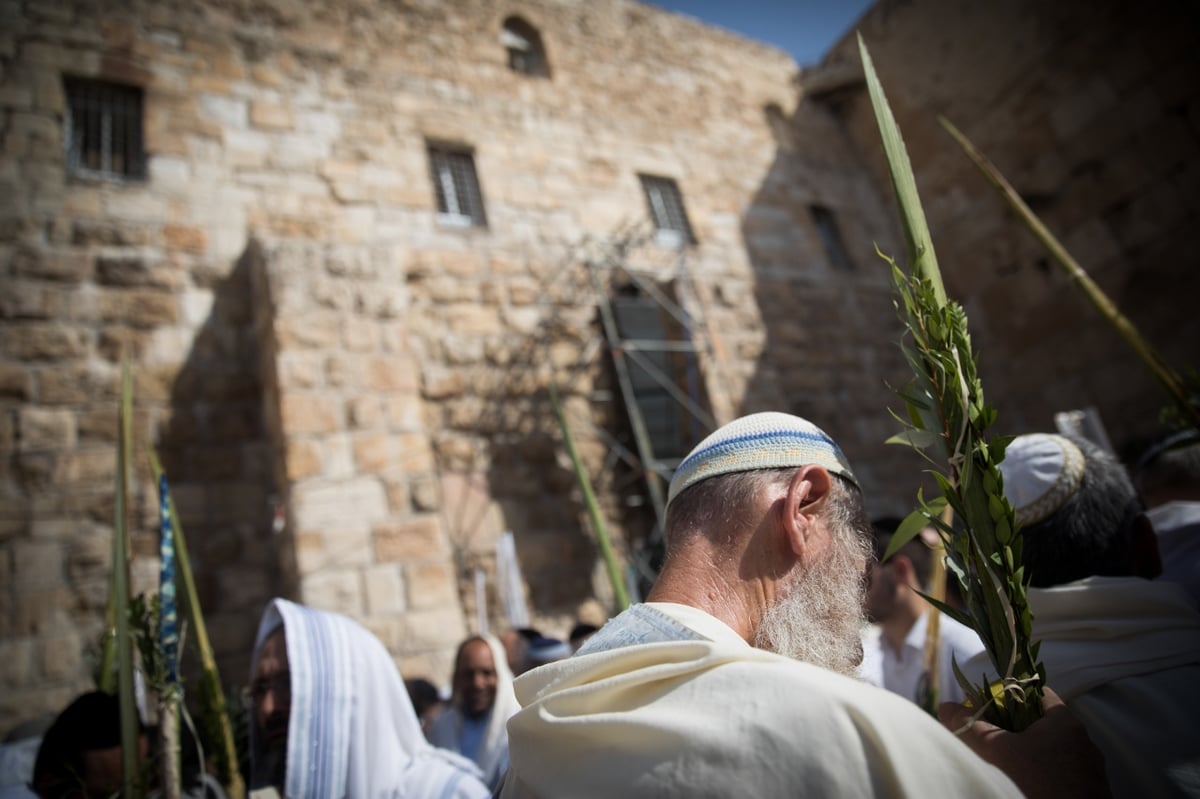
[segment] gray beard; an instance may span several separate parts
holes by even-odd
[[[865,544],[860,546],[847,540],[855,537],[853,531],[836,531],[831,542],[831,551],[825,562],[796,576],[785,588],[785,595],[766,610],[755,635],[756,647],[853,677],[862,657],[862,634],[867,624],[864,608],[864,575],[860,567],[866,556]]]

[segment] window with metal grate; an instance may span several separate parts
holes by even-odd
[[[438,207],[438,221],[446,225],[468,227],[485,227],[486,223],[483,202],[472,155],[469,151],[438,145],[429,145],[428,149],[432,176]]]
[[[146,177],[146,162],[143,140],[143,90],[139,87],[83,78],[64,77],[64,85],[67,103],[64,137],[67,172],[78,176],[122,180],[140,180]]]
[[[677,245],[681,243],[695,243],[695,239],[688,219],[679,188],[672,178],[644,175],[639,175],[656,229],[659,243],[671,245]]]

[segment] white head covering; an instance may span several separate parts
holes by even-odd
[[[857,481],[844,454],[835,442],[817,426],[798,416],[776,412],[761,412],[739,418],[714,431],[694,448],[676,469],[669,486],[668,505],[687,488],[709,477],[752,470],[819,465],[857,485]]]
[[[391,656],[375,636],[349,618],[276,599],[267,608],[261,620],[252,663],[252,680],[264,642],[279,626],[284,626],[290,675],[291,699],[287,745],[286,797],[488,797],[473,765],[455,754],[432,748],[423,736],[405,686]],[[265,751],[252,721],[250,725],[251,757],[260,759]]]
[[[497,638],[489,634],[478,636],[486,643],[491,653],[497,678],[496,696],[489,714],[485,733],[474,760],[485,776],[485,780],[492,788],[497,785],[508,765],[508,742],[507,721],[521,709],[513,690],[513,675],[508,663],[505,649]],[[430,740],[434,745],[455,751],[459,750],[462,733],[463,717],[460,697],[456,695],[452,697],[453,706],[439,715],[429,733]]]
[[[1014,507],[1017,522],[1023,526],[1037,523],[1054,514],[1080,487],[1084,473],[1085,459],[1078,447],[1067,438],[1053,434],[1035,433],[1016,437],[1006,448],[1004,459],[999,466],[1003,479],[1004,494]]]

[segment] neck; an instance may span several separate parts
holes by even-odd
[[[888,646],[897,654],[901,653],[908,635],[917,621],[925,611],[924,602],[916,593],[906,589],[902,600],[897,602],[894,612],[884,621],[880,623],[881,636]]]
[[[697,608],[725,623],[751,645],[760,620],[770,598],[760,584],[731,581],[725,578],[725,571],[714,567],[729,558],[728,554],[715,551],[703,539],[687,548],[687,552],[669,556],[653,588],[646,598],[651,602],[671,602]]]

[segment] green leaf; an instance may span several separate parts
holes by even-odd
[[[901,523],[893,535],[881,560],[885,562],[901,548],[919,534],[930,522],[924,510],[916,510],[909,514]]]
[[[937,443],[941,437],[936,432],[910,428],[888,438],[884,443],[889,444],[901,444],[908,445],[916,449],[924,449]]]
[[[915,180],[903,140],[875,71],[866,46],[860,34],[858,40],[868,91],[881,134],[909,250],[909,263],[913,273],[928,280],[940,305],[944,303],[946,297],[927,224],[918,196]]]

